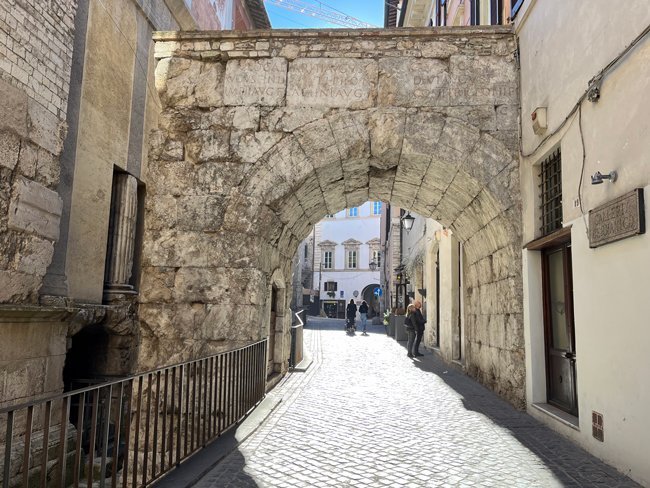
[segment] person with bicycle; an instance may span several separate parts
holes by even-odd
[[[346,308],[346,317],[347,321],[346,325],[346,329],[352,328],[354,331],[355,327],[355,322],[357,310],[357,306],[354,301],[354,299],[350,299],[350,301]]]

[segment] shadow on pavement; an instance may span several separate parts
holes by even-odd
[[[181,488],[194,486],[203,488],[212,487],[257,487],[255,480],[245,473],[246,459],[237,448],[238,443],[235,437],[235,429],[232,429],[221,436],[196,453],[160,480],[153,484],[153,488]],[[211,470],[219,464],[219,471],[211,477]]]
[[[497,425],[507,430],[524,446],[537,456],[554,474],[559,482],[568,487],[586,486],[591,487],[636,487],[640,486],[608,465],[524,412],[516,409],[493,392],[460,371],[458,366],[446,364],[434,352],[420,348],[426,355],[413,360],[413,365],[423,371],[436,375],[461,396],[465,409],[484,415]],[[548,452],[553,452],[553,459],[548,458]],[[403,347],[405,343],[399,342]]]

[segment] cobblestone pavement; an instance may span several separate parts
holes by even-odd
[[[515,410],[492,393],[460,372],[448,368],[429,351],[419,360],[408,360],[404,346],[387,337],[382,326],[372,326],[370,336],[346,336],[342,320],[314,319],[305,331],[305,344],[313,356],[313,365],[305,372],[291,374],[269,394],[282,396],[283,401],[259,429],[201,479],[195,487],[433,487],[629,487],[638,486],[615,470],[553,432],[526,414]]]

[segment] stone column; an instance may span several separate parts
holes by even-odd
[[[137,178],[127,174],[121,173],[115,175],[111,204],[111,212],[109,232],[108,250],[106,266],[104,295],[110,299],[111,295],[120,294],[130,294],[135,293],[134,287],[130,283],[133,267],[137,211]]]

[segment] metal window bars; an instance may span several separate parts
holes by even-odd
[[[540,229],[542,235],[547,235],[562,227],[562,187],[561,156],[560,149],[557,149],[541,164],[539,176],[540,182],[539,186],[541,202],[540,206],[542,223]]]
[[[0,484],[4,488],[41,486],[46,487],[139,487],[148,486],[233,426],[261,401],[265,394],[267,343],[265,339],[238,349],[69,392],[32,402],[0,409]]]

